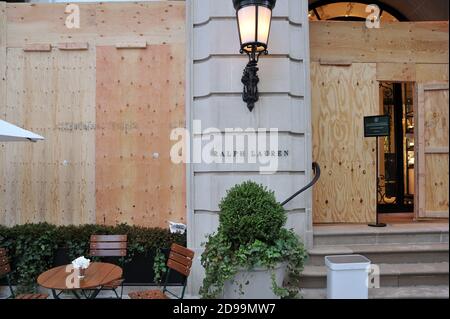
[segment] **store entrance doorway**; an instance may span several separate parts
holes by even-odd
[[[412,213],[414,210],[414,198],[415,192],[414,173],[415,175],[414,162],[415,156],[414,149],[415,145],[414,140],[414,83],[410,82],[404,83],[394,83],[382,82],[380,85],[380,104],[381,114],[390,116],[390,126],[391,124],[390,136],[384,138],[380,138],[379,143],[380,152],[377,197],[377,213]]]

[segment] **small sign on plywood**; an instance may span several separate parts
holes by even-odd
[[[369,117],[364,117],[364,136],[367,137],[376,137],[389,136],[390,134],[390,117],[388,116],[367,116]]]

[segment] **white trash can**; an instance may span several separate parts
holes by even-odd
[[[327,299],[368,299],[369,275],[371,265],[371,261],[365,257],[360,255],[339,255],[335,256],[325,256],[325,263],[327,267]]]

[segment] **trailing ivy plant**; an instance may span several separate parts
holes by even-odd
[[[7,232],[3,230],[7,228],[0,229],[1,233],[1,247],[7,248],[14,265],[12,274],[18,285],[17,293],[28,292],[35,292],[36,288],[36,279],[39,274],[50,268],[53,262],[53,255],[57,248],[57,244],[54,239],[56,234],[56,227],[48,224],[42,224],[34,225],[28,224],[21,226],[14,226]]]
[[[234,277],[240,269],[251,269],[257,267],[264,267],[272,272],[272,289],[277,296],[284,298],[294,298],[298,296],[299,290],[299,280],[307,255],[301,240],[293,231],[283,228],[286,221],[286,215],[282,206],[276,201],[274,193],[261,185],[248,181],[234,187],[230,189],[220,203],[219,227],[217,233],[209,236],[201,260],[202,265],[205,269],[206,273],[200,292],[203,298],[221,298],[224,285],[227,281],[234,281]],[[274,268],[281,263],[287,263],[289,281],[285,287],[278,286],[275,280]],[[249,283],[237,283],[241,286]]]
[[[153,267],[154,273],[154,279],[155,283],[161,284],[164,276],[165,275],[167,270],[166,261],[166,256],[161,249],[158,249],[155,254]]]

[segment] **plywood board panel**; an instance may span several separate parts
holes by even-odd
[[[416,102],[415,110],[417,126],[415,136],[417,147],[417,173],[416,177],[417,193],[415,200],[416,217],[420,218],[428,218],[441,217],[448,218],[449,214],[448,158],[449,140],[448,134],[449,124],[449,101],[448,82],[440,84],[419,84],[416,88]]]
[[[449,147],[449,141],[449,94],[448,90],[425,90],[424,95],[425,100],[424,129],[425,148],[436,147]]]
[[[154,2],[129,2],[118,4],[112,4],[107,2],[98,4],[96,11],[96,22],[98,35],[96,41],[98,45],[113,45],[120,42],[141,41],[145,41],[149,44],[185,43],[185,3],[181,1],[156,1]]]
[[[330,61],[346,58],[354,62],[420,63],[448,63],[448,21],[442,22],[408,22],[382,23],[380,29],[367,29],[364,22],[354,22],[319,21],[310,23],[311,61],[317,62],[321,60]]]
[[[416,65],[413,63],[377,63],[377,81],[402,82],[408,82],[416,80]]]
[[[97,222],[103,224],[129,223],[144,226],[154,226],[167,227],[167,221],[186,222],[185,213],[185,166],[171,163],[170,154],[171,143],[170,138],[171,129],[185,126],[184,90],[185,72],[184,45],[151,45],[144,49],[118,49],[113,46],[97,46],[97,103],[96,166]]]
[[[314,188],[313,193],[314,202],[313,213],[315,223],[334,223],[339,222],[358,223],[374,222],[376,209],[375,168],[375,139],[365,139],[363,132],[363,117],[377,114],[379,97],[378,86],[376,79],[376,64],[363,64],[357,63],[347,67],[320,65],[320,63],[311,63],[312,91],[313,160],[320,164],[323,169],[323,173],[320,181]]]
[[[4,146],[5,162],[2,169],[6,179],[6,189],[0,195],[5,215],[4,223],[8,225],[45,221],[56,224],[69,224],[92,223],[95,219],[94,167],[95,117],[95,97],[93,89],[95,85],[95,51],[61,51],[56,49],[51,52],[25,52],[21,49],[8,49],[8,87],[6,119],[18,125],[44,136],[46,140],[36,143],[11,143]]]
[[[371,181],[370,174],[373,170],[373,178],[375,175],[373,165],[369,164],[365,167],[356,162],[344,163],[328,163],[322,166],[322,175],[314,190],[314,202],[313,211],[314,223],[365,223],[373,221],[375,217],[374,213],[376,206],[375,196],[371,193],[375,188],[375,182]],[[363,182],[370,183],[361,187]]]
[[[37,4],[33,3],[7,3],[7,17],[9,30],[8,35],[8,47],[21,47],[29,43],[47,43],[56,44],[62,42],[81,42],[85,41],[92,42],[96,36],[96,4],[75,4],[79,9],[79,16],[80,20],[79,29],[72,24],[66,24],[67,18],[72,14],[77,14],[70,8],[66,7],[70,4],[57,3],[45,4],[41,3]]]
[[[57,47],[61,50],[87,50],[89,46],[88,42],[65,42],[63,43],[58,43]]]
[[[185,3],[181,1],[155,1],[151,2],[106,3],[44,4],[40,3],[12,4],[7,4],[7,18],[11,31],[8,35],[8,47],[21,47],[29,43],[49,43],[56,45],[62,42],[87,42],[93,45],[114,45],[119,42],[144,41],[150,44],[179,43],[185,43]],[[73,10],[79,11],[79,27],[73,27],[73,23],[66,24],[67,19],[77,12]],[[71,5],[78,9],[67,7]]]
[[[449,158],[448,154],[425,154],[425,175],[426,173],[425,186],[426,193],[425,200],[425,210],[427,214],[435,212],[442,213],[449,212]]]
[[[416,81],[420,83],[439,82],[449,81],[449,64],[416,64]]]
[[[53,49],[52,48],[51,44],[45,43],[39,44],[41,43],[36,43],[38,44],[28,44],[24,45],[23,50],[27,52],[49,52]]]

